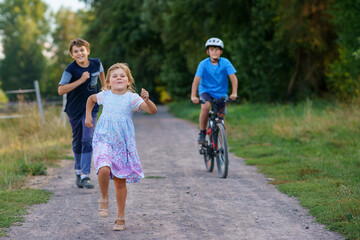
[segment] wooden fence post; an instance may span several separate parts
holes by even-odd
[[[67,120],[67,116],[65,112],[64,112],[67,100],[67,94],[64,94],[62,97],[62,110],[60,116],[63,122],[63,125],[66,126]]]
[[[38,104],[40,113],[43,126],[45,126],[45,122],[43,109],[42,104],[40,93],[40,91],[39,84],[37,80],[35,80],[34,83],[35,90],[36,94],[37,104]]]

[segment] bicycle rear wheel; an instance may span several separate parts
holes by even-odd
[[[211,142],[210,137],[207,133],[205,137],[205,142],[203,146],[204,150],[204,160],[206,169],[208,172],[212,172],[214,167],[214,155],[211,147],[212,141]]]
[[[218,174],[220,178],[226,178],[228,173],[228,166],[229,162],[228,155],[228,151],[226,135],[225,128],[223,124],[218,122],[217,127],[217,131],[216,135],[217,139],[217,148],[218,150],[216,154],[216,160],[217,164]]]

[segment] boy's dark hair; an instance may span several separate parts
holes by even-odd
[[[79,38],[74,38],[76,39],[71,40],[69,46],[69,50],[71,54],[73,46],[79,46],[77,47],[86,46],[84,47],[88,50],[90,50],[90,43],[83,39]]]

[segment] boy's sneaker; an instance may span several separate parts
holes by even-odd
[[[81,183],[81,175],[76,174],[76,184],[78,188],[83,188],[82,184]]]
[[[198,144],[204,144],[205,142],[205,136],[207,134],[202,131],[199,133]]]
[[[88,177],[86,177],[82,179],[81,182],[80,182],[83,188],[87,188],[91,189],[89,188],[94,188],[94,186],[95,185],[91,184],[90,178]]]

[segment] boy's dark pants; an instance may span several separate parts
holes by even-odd
[[[72,134],[73,138],[72,145],[75,161],[75,170],[81,170],[82,173],[87,175],[90,173],[92,154],[92,140],[95,126],[97,118],[97,113],[92,113],[94,127],[89,128],[85,126],[85,115],[79,118],[73,118],[69,117],[69,121],[72,128]]]

